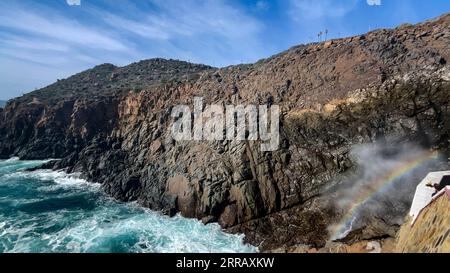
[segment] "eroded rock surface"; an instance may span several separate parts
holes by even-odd
[[[70,172],[80,172],[91,181],[101,183],[108,194],[122,201],[137,201],[144,206],[171,214],[179,213],[208,222],[216,221],[231,232],[245,232],[247,240],[264,250],[299,245],[324,246],[329,237],[327,227],[343,213],[334,208],[331,201],[333,188],[340,178],[356,166],[349,152],[354,144],[382,141],[393,143],[413,142],[426,148],[435,149],[449,157],[450,110],[449,106],[450,88],[450,14],[437,19],[413,26],[405,25],[393,30],[378,30],[362,35],[319,44],[302,45],[253,64],[233,66],[219,69],[170,60],[155,59],[120,68],[110,65],[102,65],[11,101],[0,112],[0,158],[18,156],[23,159],[61,158],[52,167],[57,169],[64,168]],[[172,107],[179,104],[193,105],[193,96],[203,96],[205,104],[278,104],[282,111],[279,150],[272,152],[261,152],[258,141],[175,142],[170,135]],[[366,236],[382,236],[383,228]]]

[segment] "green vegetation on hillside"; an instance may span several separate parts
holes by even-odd
[[[27,102],[36,101],[44,103],[50,103],[66,99],[87,97],[94,98],[112,95],[130,91],[140,91],[149,86],[161,84],[187,79],[195,79],[199,72],[213,68],[208,66],[181,61],[156,58],[148,60],[137,62],[124,67],[117,67],[111,64],[103,64],[74,75],[66,79],[60,80],[46,87],[27,94],[17,99],[17,101]]]

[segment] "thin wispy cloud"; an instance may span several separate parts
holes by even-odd
[[[229,43],[232,39],[241,38],[252,39],[263,29],[263,24],[255,18],[238,9],[231,6],[224,1],[200,1],[196,0],[176,1],[169,0],[163,1],[155,0],[151,1],[157,10],[138,11],[129,16],[119,16],[104,11],[98,10],[94,13],[101,18],[112,27],[119,28],[138,35],[144,38],[167,40],[168,39],[179,39],[180,36],[193,37],[205,34],[230,39]]]
[[[83,2],[81,6],[54,6],[44,2],[40,3],[25,1],[18,2],[5,0],[0,3],[0,28],[6,31],[0,33],[0,60],[2,64],[14,62],[16,59],[18,69],[28,63],[31,67],[42,67],[49,71],[57,67],[54,79],[64,77],[78,71],[103,62],[109,62],[119,65],[124,65],[137,60],[155,57],[176,58],[220,66],[243,61],[254,61],[264,54],[262,41],[257,38],[263,24],[240,9],[232,6],[225,1],[164,1],[154,0],[143,2],[130,1],[110,2]],[[21,82],[29,82],[30,90],[42,83],[26,78]],[[13,74],[4,69],[6,73],[0,76],[0,84]],[[139,4],[151,4],[152,9],[139,6]],[[11,93],[21,93],[27,90],[10,90]],[[64,4],[77,4],[75,0]],[[79,12],[80,18],[77,17],[73,11]],[[127,11],[133,6],[133,12]],[[46,85],[52,81],[44,81]]]
[[[67,4],[73,6],[77,6],[81,5],[81,0],[66,0]]]
[[[357,0],[323,0],[319,1],[315,0],[290,0],[291,5],[292,9],[290,13],[293,19],[297,20],[308,19],[321,19],[327,17],[340,17],[344,16],[355,8],[359,1]]]
[[[270,7],[270,5],[268,1],[264,0],[260,0],[256,2],[256,8],[259,10],[265,11],[269,9]]]
[[[0,26],[18,31],[22,31],[30,35],[43,36],[49,38],[80,45],[81,46],[108,50],[117,51],[122,51],[127,50],[127,47],[121,42],[98,31],[83,25],[78,22],[58,15],[42,14],[36,11],[30,11],[11,7],[0,9]]]
[[[64,44],[49,41],[45,38],[44,40],[36,38],[27,38],[20,36],[15,35],[11,35],[5,34],[7,35],[0,35],[0,45],[3,48],[24,49],[29,50],[47,51],[66,52],[70,52],[70,47]]]
[[[138,60],[158,57],[179,59],[221,67],[233,64],[253,62],[286,49],[294,45],[317,40],[317,33],[326,28],[330,30],[328,38],[364,32],[371,26],[395,25],[410,20],[416,21],[433,17],[450,10],[450,1],[441,1],[432,7],[419,0],[382,1],[382,6],[369,6],[366,0],[249,0],[228,1],[224,0],[92,0],[59,0],[45,1],[23,0],[1,0],[0,6],[0,99],[9,98],[48,84],[101,63],[111,63],[122,66]],[[363,7],[384,11],[366,16],[357,16]],[[389,17],[388,9],[398,10],[408,8],[401,16]],[[373,22],[367,22],[371,17]]]
[[[98,12],[102,19],[111,26],[137,35],[147,39],[166,40],[170,38],[170,33],[163,29],[163,25],[155,20],[148,19],[146,22],[140,22],[136,20],[124,18],[110,13],[104,12]]]

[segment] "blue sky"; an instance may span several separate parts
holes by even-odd
[[[317,33],[328,28],[328,38],[332,38],[353,35],[384,27],[394,27],[403,23],[414,23],[435,17],[450,11],[450,0],[304,0],[210,0],[81,0],[80,5],[68,5],[79,0],[1,0],[0,5],[0,99],[8,99],[47,85],[55,81],[99,64],[107,62],[122,66],[138,60],[159,57],[179,59],[216,66],[226,66],[231,64],[253,62],[285,50],[294,45],[317,41]],[[368,2],[381,1],[380,5],[369,5]]]

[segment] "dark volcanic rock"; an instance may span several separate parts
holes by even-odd
[[[186,216],[201,219],[205,222],[217,221],[231,232],[245,232],[249,241],[266,249],[297,244],[323,245],[328,238],[327,226],[339,217],[340,213],[326,200],[338,178],[356,165],[348,153],[353,145],[381,140],[396,143],[411,142],[449,154],[450,81],[450,15],[415,26],[403,26],[394,30],[378,30],[362,36],[334,40],[323,44],[302,45],[254,64],[233,66],[218,69],[176,61],[150,60],[119,68],[109,65],[102,65],[11,101],[0,114],[0,157],[19,156],[24,159],[61,158],[54,167],[82,173],[90,181],[102,183],[104,190],[119,200],[128,201],[136,200],[144,206],[171,214],[179,212]],[[282,108],[280,149],[273,152],[261,152],[258,141],[234,142],[175,142],[170,136],[171,108],[179,104],[192,105],[194,96],[203,96],[205,104],[277,104]]]

